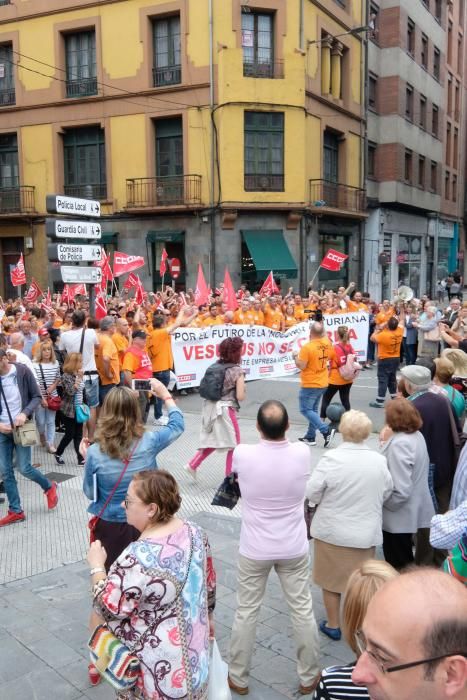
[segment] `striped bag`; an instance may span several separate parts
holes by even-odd
[[[88,643],[91,654],[91,659],[104,680],[106,680],[115,690],[120,691],[129,690],[136,684],[140,670],[140,663],[137,657],[104,625],[98,625],[94,631]]]

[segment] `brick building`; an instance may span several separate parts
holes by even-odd
[[[367,95],[368,119],[367,160],[367,186],[369,217],[366,224],[364,285],[376,299],[390,297],[393,289],[403,284],[410,285],[416,296],[433,292],[436,281],[459,267],[459,245],[463,246],[463,216],[465,159],[463,118],[465,47],[464,37],[465,17],[464,0],[379,0],[369,2],[370,39],[368,46],[368,72]]]

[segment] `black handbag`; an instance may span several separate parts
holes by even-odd
[[[228,476],[226,476],[221,484],[218,488],[211,503],[213,505],[225,507],[231,510],[236,506],[241,495],[240,488],[238,483],[236,474],[233,473]]]

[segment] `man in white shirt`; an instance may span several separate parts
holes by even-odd
[[[257,428],[262,439],[255,445],[240,444],[233,452],[233,472],[237,474],[242,498],[242,522],[239,550],[237,595],[238,605],[232,629],[228,680],[230,688],[240,695],[248,694],[248,676],[255,642],[257,621],[270,571],[274,567],[289,607],[297,651],[297,670],[300,681],[298,692],[303,695],[312,693],[319,680],[319,644],[317,628],[313,612],[310,585],[309,549],[304,514],[305,489],[310,473],[310,460],[308,448],[303,444],[289,442],[285,436],[290,424],[285,406],[277,401],[265,401],[258,411]]]
[[[95,331],[85,327],[86,315],[83,310],[76,310],[72,316],[72,329],[61,334],[59,345],[59,350],[64,350],[69,354],[73,352],[81,352],[83,357],[83,368],[85,387],[85,397],[86,403],[91,409],[88,424],[88,438],[92,442],[96,425],[97,411],[99,404],[99,376],[96,365],[94,352],[95,348],[99,348],[99,340]]]
[[[35,375],[31,359],[24,353],[24,341],[25,343],[24,335],[20,332],[15,332],[10,335],[9,342],[9,346],[7,349],[11,361],[17,363],[24,365]]]

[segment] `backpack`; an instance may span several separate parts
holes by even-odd
[[[199,393],[202,398],[212,401],[217,401],[221,399],[222,396],[226,370],[236,365],[233,363],[224,363],[216,362],[208,367],[200,383],[199,389]]]
[[[337,368],[341,377],[347,381],[354,381],[356,378],[360,369],[360,365],[356,362],[354,353],[346,352],[345,348],[341,343],[337,347],[341,349],[346,359],[345,363]]]

